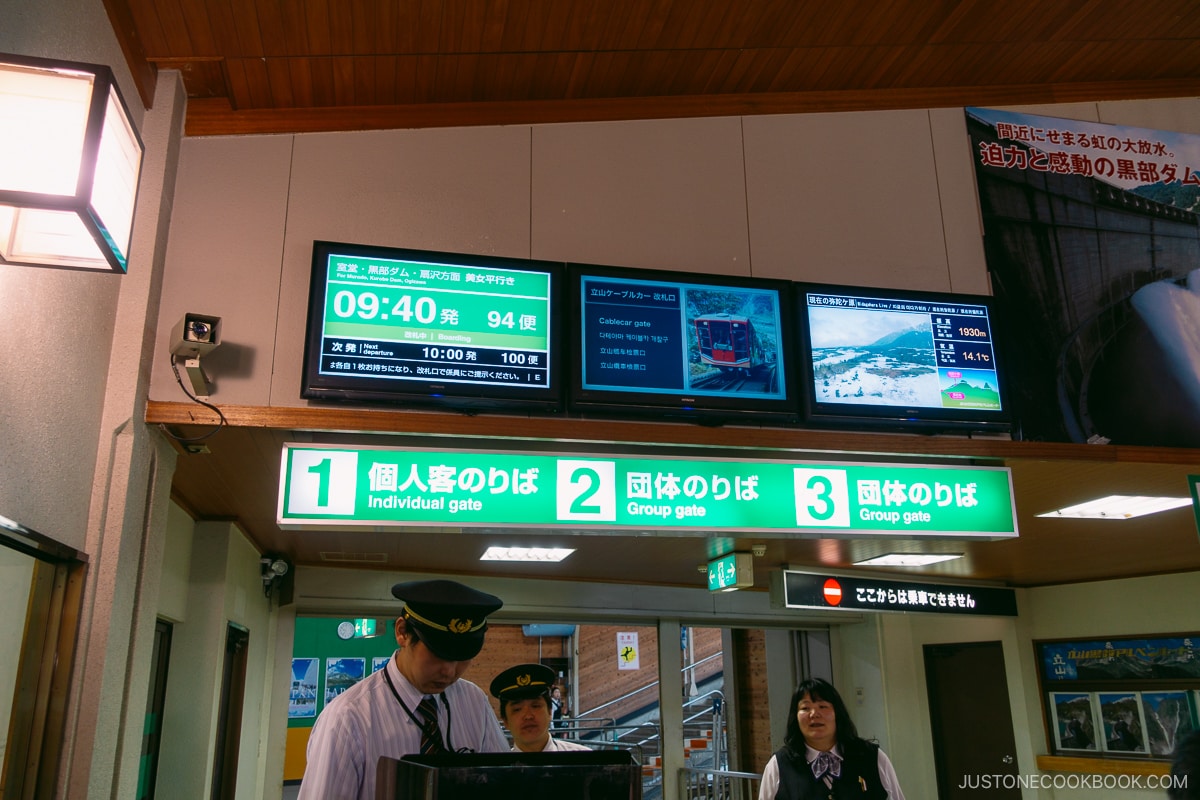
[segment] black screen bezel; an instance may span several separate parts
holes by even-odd
[[[566,290],[571,314],[567,339],[570,377],[568,389],[568,407],[573,413],[623,417],[654,417],[711,424],[793,424],[799,420],[800,403],[795,382],[795,332],[791,283],[787,281],[662,270],[647,270],[604,265],[570,263],[567,268]],[[780,332],[778,360],[785,366],[784,398],[776,399],[698,395],[587,388],[582,384],[586,360],[583,337],[584,316],[582,291],[583,279],[592,277],[709,286],[732,289],[770,290],[777,292]]]
[[[314,240],[312,252],[301,395],[304,399],[364,404],[430,406],[470,412],[493,410],[553,413],[563,410],[562,324],[564,264],[557,262]],[[357,257],[412,261],[436,264],[545,272],[550,276],[549,381],[547,387],[468,385],[432,380],[395,380],[365,377],[321,375],[319,370],[324,304],[329,258],[335,254]]]
[[[794,315],[799,334],[797,352],[797,377],[803,402],[803,422],[806,426],[880,430],[908,433],[1007,433],[1012,430],[1014,417],[1005,369],[1007,357],[1003,344],[1003,325],[995,297],[983,295],[891,289],[806,282],[798,282],[793,285],[795,306]],[[818,402],[812,362],[812,334],[807,297],[810,292],[848,295],[874,299],[985,306],[987,311],[1002,410],[994,412],[972,409],[948,409],[917,407],[875,406]]]

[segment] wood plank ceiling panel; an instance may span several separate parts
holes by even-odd
[[[178,0],[186,35],[186,42],[172,40],[172,46],[179,46],[189,48],[187,54],[198,56],[216,56],[225,55],[226,51],[222,48],[229,42],[219,40],[213,28],[207,0]]]
[[[232,35],[236,54],[246,57],[263,57],[268,52],[264,43],[257,9],[253,3],[242,3],[247,7],[240,13],[234,14],[230,6],[222,5],[217,13],[223,30],[227,30],[227,35]]]
[[[160,6],[149,0],[134,0],[126,7],[133,21],[143,50],[147,55],[168,53],[175,51],[166,30],[173,24],[182,24],[176,7],[168,5]]]
[[[306,48],[301,54],[314,58],[332,55],[333,51],[330,16],[331,12],[329,7],[328,0],[311,0],[303,4],[303,17],[305,21],[305,42]]]
[[[253,14],[260,41],[259,45],[261,54],[271,60],[280,59],[303,52],[303,40],[298,34],[304,15],[296,13],[285,13],[278,0],[253,0],[253,12],[246,12]]]
[[[369,0],[351,0],[347,7],[343,5],[341,11],[348,19],[352,51],[347,51],[364,56],[377,55],[390,49],[391,42],[377,40],[376,32],[381,28],[379,13],[380,7],[387,5]],[[381,44],[385,49],[380,49]]]
[[[143,97],[152,97],[154,86],[143,86],[156,68],[180,68],[190,99],[187,131],[207,133],[327,130],[340,124],[348,128],[478,124],[819,111],[1114,99],[1200,95],[1200,5],[1192,0],[1009,0],[839,0],[445,0],[310,0],[298,5],[279,0],[107,0],[112,18],[128,20],[122,44]]]

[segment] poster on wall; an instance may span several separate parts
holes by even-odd
[[[389,656],[385,656],[381,657],[374,657],[372,660],[372,666],[371,670],[372,674],[386,667],[387,663],[392,658]]]
[[[310,718],[316,716],[318,693],[319,658],[292,658],[292,678],[289,699],[288,719],[297,718]]]
[[[1188,333],[1200,325],[1200,136],[980,108],[965,109],[983,221],[986,263],[1008,337],[1010,378],[1021,438],[1029,440],[1200,447],[1200,340]]]
[[[1196,728],[1195,721],[1195,710],[1192,708],[1188,691],[1165,691],[1163,692],[1143,692],[1141,696],[1143,716],[1146,722],[1147,737],[1150,754],[1166,756],[1174,753],[1177,744]]]
[[[327,704],[336,697],[363,679],[365,667],[365,658],[326,658],[325,695],[325,703]]]
[[[1088,681],[1167,679],[1200,679],[1200,638],[1194,635],[1172,637],[1089,640],[1040,643],[1039,648],[1044,678],[1048,681]]]
[[[1101,692],[1097,694],[1104,734],[1103,747],[1105,751],[1124,753],[1146,753],[1145,723],[1142,712],[1141,697],[1139,692]]]
[[[638,647],[638,632],[617,632],[617,657],[619,670],[640,670],[640,659]]]
[[[1051,692],[1050,695],[1056,743],[1058,750],[1075,750],[1094,751],[1099,750],[1094,699],[1091,693]]]

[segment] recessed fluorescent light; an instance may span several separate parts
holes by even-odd
[[[1187,497],[1161,497],[1112,495],[1103,498],[1037,515],[1046,518],[1128,519],[1190,505],[1192,501]]]
[[[498,547],[492,546],[479,559],[485,561],[496,561],[551,562],[560,562],[575,551],[571,548],[505,547]]]
[[[942,554],[926,554],[890,553],[863,561],[854,562],[856,566],[921,566],[962,558],[962,553]]]

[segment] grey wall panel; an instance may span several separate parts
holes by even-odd
[[[931,290],[949,290],[944,236],[928,114],[923,110],[910,111],[746,117],[744,124],[751,253],[757,276]]]
[[[228,404],[268,405],[288,193],[292,137],[286,136],[232,138],[185,139],[181,149],[174,208],[163,281],[158,340],[153,368],[150,396],[154,400],[187,401],[170,368],[169,331],[187,312],[221,317],[221,346],[201,359],[213,380],[213,401]]]
[[[740,121],[737,117],[541,126],[533,128],[532,223],[533,254],[536,258],[721,274],[751,275],[747,229]]]

